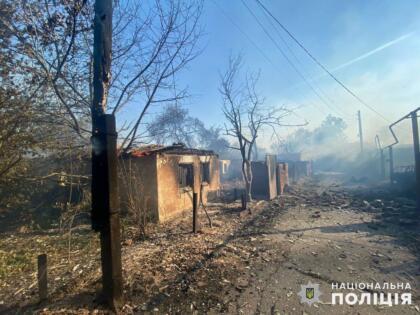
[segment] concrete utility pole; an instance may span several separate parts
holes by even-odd
[[[92,229],[100,232],[103,298],[113,310],[118,310],[122,305],[123,298],[122,291],[122,276],[119,208],[117,190],[117,136],[115,124],[115,119],[113,115],[105,114],[107,103],[108,90],[111,78],[112,19],[112,0],[95,0],[93,63],[93,99],[91,111],[92,121]]]
[[[411,113],[412,123],[413,141],[415,160],[416,185],[417,208],[418,211],[420,211],[420,152],[419,137],[418,120],[417,115],[417,111],[414,111]]]
[[[358,114],[358,125],[359,131],[360,147],[360,152],[363,153],[363,133],[362,126],[361,113],[359,109]]]
[[[380,140],[378,135],[376,135],[375,138],[375,142],[380,155],[380,175],[382,179],[385,179],[385,159],[384,150],[381,145]]]

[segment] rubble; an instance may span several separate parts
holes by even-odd
[[[122,312],[128,314],[141,312],[172,313],[236,313],[240,311],[254,313],[258,309],[262,313],[270,313],[272,307],[282,313],[291,313],[301,308],[296,293],[298,284],[307,280],[328,284],[334,281],[348,281],[356,276],[373,277],[379,281],[390,281],[395,277],[401,278],[407,272],[417,284],[418,276],[402,265],[397,274],[390,271],[385,275],[380,270],[390,268],[398,261],[413,262],[415,258],[407,248],[418,245],[418,238],[411,223],[415,219],[411,200],[378,197],[375,192],[369,194],[357,190],[345,189],[336,185],[323,185],[309,180],[301,186],[291,186],[288,193],[272,201],[251,202],[248,210],[242,212],[240,202],[215,203],[208,206],[208,210],[213,220],[213,229],[208,226],[205,214],[200,212],[201,233],[195,235],[191,234],[191,214],[188,213],[176,220],[151,227],[147,238],[139,239],[135,229],[126,229],[123,241],[123,261],[125,305]],[[67,245],[65,237],[55,237],[52,230],[48,237],[38,236],[29,239],[28,232],[12,235],[0,242],[10,247],[25,249],[32,244],[44,244],[46,250],[54,245],[47,240],[64,241],[63,245],[56,253],[48,251],[51,261],[49,275],[52,286],[48,308],[35,302],[36,291],[34,265],[29,263],[29,268],[7,276],[2,284],[0,310],[16,307],[29,311],[37,310],[44,314],[86,312],[90,309],[101,315],[105,310],[96,304],[95,299],[100,283],[99,254],[96,235],[85,232],[74,234],[71,261],[67,261]],[[73,296],[80,291],[85,292],[83,305]],[[326,304],[319,303],[318,308],[325,314],[330,314]],[[270,304],[272,296],[276,297],[277,305]]]

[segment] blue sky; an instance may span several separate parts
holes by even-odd
[[[330,70],[336,69],[333,73],[359,96],[392,122],[420,105],[420,2],[416,0],[387,1],[381,0],[355,0],[351,1],[327,0],[272,1],[261,0],[271,11],[305,46],[315,56]],[[190,113],[211,125],[222,125],[221,99],[218,91],[219,73],[225,69],[230,55],[240,53],[244,55],[245,69],[262,72],[258,90],[266,97],[266,104],[299,106],[295,116],[290,118],[296,122],[306,119],[309,123],[309,128],[315,128],[328,113],[343,117],[349,126],[348,135],[351,140],[356,139],[356,113],[359,108],[362,112],[367,141],[372,141],[375,133],[388,134],[383,129],[388,123],[352,98],[305,55],[302,50],[283,33],[283,37],[301,62],[296,64],[316,88],[320,88],[333,103],[327,108],[294,71],[239,0],[205,0],[202,21],[205,34],[201,40],[202,54],[179,75],[180,84],[188,86],[192,97],[187,103]],[[244,0],[264,24],[290,57],[296,62],[254,0]],[[270,58],[270,63],[238,29],[231,20]],[[291,127],[279,131],[284,136],[293,131]],[[409,133],[401,129],[401,136],[408,141]]]

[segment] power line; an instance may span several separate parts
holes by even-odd
[[[332,107],[326,101],[315,89],[312,85],[306,78],[303,74],[290,59],[286,54],[281,47],[277,42],[270,34],[265,27],[260,21],[258,18],[244,1],[245,0],[241,0],[241,1],[248,11],[253,17],[259,25],[263,30],[264,32],[278,49],[282,55],[286,60],[289,64],[311,89],[322,102],[325,105],[331,110],[335,112],[340,116],[343,115],[339,113]]]
[[[386,121],[389,122],[389,120],[374,108],[368,104],[358,96],[335,76],[316,58],[308,51],[301,42],[297,40],[297,39],[266,7],[259,0],[255,0],[265,12],[269,14],[274,21],[295,41],[316,64],[320,67],[335,81],[351,95],[363,105],[379,116]]]
[[[277,64],[274,63],[254,41],[247,34],[228,14],[215,0],[211,0],[216,7],[235,28],[251,43],[264,58],[268,62],[272,65],[281,73],[282,69],[279,68]],[[326,115],[329,114],[323,108],[318,106],[316,103],[310,102],[309,105],[311,105],[316,109],[322,113]],[[327,107],[331,109],[327,104],[326,105]],[[308,122],[310,120],[304,119]],[[342,114],[337,113],[340,115]]]
[[[272,21],[269,17],[267,13],[263,11],[267,19],[267,20],[273,28],[287,49],[301,67],[303,72],[305,72],[303,63],[301,61],[287,42],[283,37],[278,28]],[[331,103],[332,107],[334,105],[335,108],[342,113],[343,116],[349,117],[349,115],[343,110],[337,106],[336,105],[336,104],[319,85],[316,84],[314,80],[310,80],[314,86],[316,88],[317,88],[322,96]]]
[[[236,27],[239,31],[258,51],[265,59],[279,71],[281,71],[281,69],[267,56],[264,52],[241,28],[219,5],[215,0],[212,0],[213,3],[222,13],[230,22],[230,23]]]
[[[282,71],[283,70],[278,67],[278,65],[273,62],[264,52],[242,29],[222,8],[215,0],[212,0],[213,4],[217,7],[229,22],[236,27],[239,32],[252,44],[263,57],[281,73]],[[321,112],[326,115],[328,114],[323,108],[319,107],[314,103],[312,103],[308,105],[313,105],[315,108]]]

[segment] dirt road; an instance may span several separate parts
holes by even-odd
[[[304,185],[300,185],[280,199],[265,204],[262,210],[246,223],[214,253],[207,264],[206,275],[199,270],[189,277],[188,287],[185,293],[176,292],[154,309],[175,312],[187,311],[183,306],[189,303],[193,313],[266,314],[419,314],[417,289],[419,276],[416,229],[412,221],[413,203],[404,199],[395,199],[389,194],[382,200],[377,199],[377,194],[383,195],[383,191],[371,190],[361,187],[343,187],[336,184],[327,185],[313,181],[307,181]],[[342,284],[353,283],[375,284],[373,290],[334,290],[340,293],[356,293],[360,302],[361,293],[370,294],[411,292],[413,305],[358,305],[331,305],[332,283]],[[301,302],[299,290],[309,282],[318,284],[321,292],[320,302],[309,305]],[[412,290],[383,290],[383,283],[409,284]],[[212,288],[218,302],[208,304],[205,300]],[[210,280],[218,279],[217,285]]]
[[[373,193],[360,188],[352,189],[335,186],[324,186],[313,182],[297,188],[293,193],[284,197],[286,206],[266,224],[262,225],[259,232],[253,232],[247,238],[248,242],[257,246],[265,253],[269,253],[272,259],[257,263],[251,267],[249,286],[238,294],[231,291],[232,299],[230,303],[229,313],[257,314],[418,314],[418,299],[419,269],[415,227],[411,225],[410,212],[400,215],[400,211],[408,210],[391,198],[384,200],[378,200]],[[380,305],[331,305],[332,283],[398,283],[410,283],[413,300],[411,305],[388,306]],[[320,303],[302,304],[298,291],[309,282],[317,283],[322,293]],[[355,292],[359,297],[363,290],[334,290],[345,294]],[[403,290],[396,291],[378,290],[376,292],[402,292]],[[389,203],[394,204],[394,208],[386,208]],[[396,215],[389,214],[390,210],[395,210]]]
[[[200,217],[202,229],[198,235],[192,235],[190,213],[176,221],[155,228],[146,240],[130,239],[130,233],[125,233],[123,260],[126,304],[123,309],[124,314],[382,314],[419,314],[419,238],[417,233],[415,208],[412,201],[394,196],[387,190],[342,186],[332,182],[326,183],[314,180],[309,180],[294,187],[282,197],[271,201],[252,202],[249,210],[241,211],[239,203],[232,202],[209,205],[208,209],[213,220],[213,228],[209,227],[203,212]],[[14,279],[8,279],[10,294],[3,292],[3,312],[10,314],[12,310],[53,314],[108,313],[95,302],[100,285],[99,256],[90,250],[89,262],[83,254],[72,258],[72,266],[63,264],[52,267],[52,286],[60,274],[60,283],[72,283],[52,291],[48,301],[40,304],[36,302],[36,288],[29,286],[35,280],[23,273],[19,279],[19,298],[12,299],[17,288],[10,288]],[[332,283],[379,283],[409,283],[411,290],[389,291],[399,293],[408,292],[412,294],[412,305],[331,305]],[[301,303],[301,285],[319,284],[314,297],[321,293],[320,300],[312,304]],[[359,300],[361,295],[387,293],[383,288],[370,290],[361,288],[357,290],[334,290],[340,293],[356,293]],[[42,236],[46,242],[52,236]],[[15,234],[14,239],[22,237]]]

